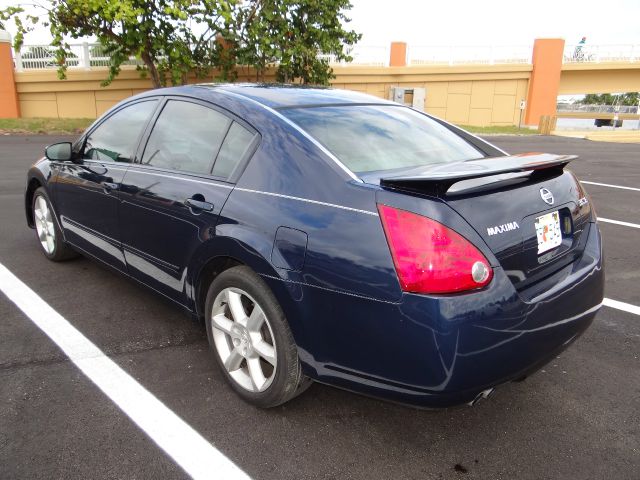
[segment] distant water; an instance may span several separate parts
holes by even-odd
[[[593,119],[578,119],[558,118],[556,129],[561,130],[612,130],[612,127],[595,127]],[[624,120],[622,127],[615,129],[618,130],[637,130],[639,125],[639,120]]]

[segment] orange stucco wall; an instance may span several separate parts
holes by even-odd
[[[14,76],[14,67],[10,43],[10,36],[0,36],[0,118],[19,118],[20,114],[16,84]],[[1,33],[6,34],[6,32],[0,32]]]
[[[563,55],[565,41],[561,39],[536,39],[534,43],[532,62],[533,68],[530,79],[525,120],[526,125],[538,125],[541,115],[555,115],[557,107],[557,99],[561,76]]]

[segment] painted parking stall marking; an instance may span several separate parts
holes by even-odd
[[[625,226],[635,228],[640,228],[640,224],[635,224],[633,223],[616,220],[606,218],[598,217],[597,220],[599,222],[609,223],[617,225]]]
[[[635,191],[639,191],[640,193],[640,188],[631,187],[616,185],[603,183],[587,181],[580,181],[580,183],[584,184],[601,186],[620,189]]]
[[[608,298],[604,298],[602,304],[608,307],[620,310],[637,315],[640,315],[640,307],[627,303],[615,300]]]
[[[56,344],[83,373],[169,456],[189,475],[195,479],[205,479],[218,478],[228,480],[251,479],[248,475],[171,410],[109,358],[70,323],[4,266],[0,263],[0,290]]]

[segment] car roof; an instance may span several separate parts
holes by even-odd
[[[322,87],[311,87],[299,85],[267,84],[213,84],[199,84],[194,86],[213,90],[232,93],[255,101],[274,109],[299,107],[360,104],[394,104],[388,101],[360,92]]]

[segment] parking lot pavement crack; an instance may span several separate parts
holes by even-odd
[[[103,349],[104,355],[114,360],[129,355],[159,350],[188,347],[199,344],[206,345],[206,339],[203,337],[188,336],[178,340],[165,340],[159,344],[149,345],[122,345],[118,347]],[[71,362],[69,358],[61,354],[37,359],[13,360],[0,363],[0,373],[24,368],[39,367],[44,367]],[[95,355],[78,356],[76,359],[86,359],[95,357]]]

